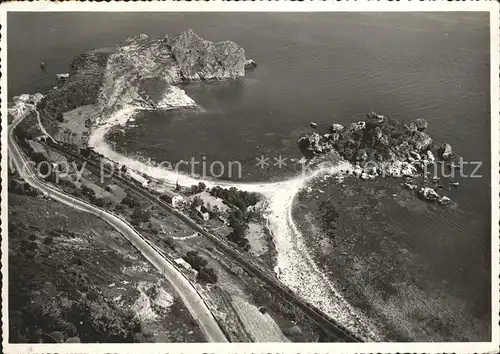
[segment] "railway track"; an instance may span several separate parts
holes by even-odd
[[[114,173],[113,178],[139,195],[154,203],[173,214],[190,227],[204,236],[246,271],[256,277],[278,296],[299,308],[324,331],[327,335],[340,341],[351,342],[363,342],[363,340],[357,336],[315,307],[302,299],[287,287],[272,276],[263,268],[247,260],[245,255],[239,250],[230,245],[198,224],[188,216],[173,207],[143,187]],[[101,173],[101,165],[90,159],[82,156],[60,145],[49,142],[45,142],[47,146],[62,153],[70,156],[78,161],[87,163],[86,167],[94,172]],[[108,170],[104,169],[107,172],[113,172]]]
[[[29,166],[28,160],[17,145],[15,139],[12,135],[12,130],[22,117],[8,128],[8,137],[9,155],[16,170],[19,174],[29,185],[38,190],[46,196],[58,202],[85,213],[95,215],[115,228],[126,239],[163,275],[168,279],[186,306],[189,312],[198,323],[200,328],[208,341],[213,342],[228,342],[226,335],[216,318],[214,317],[202,296],[185,275],[159,248],[141,234],[122,216],[97,207],[86,201],[79,199],[40,179],[37,175]]]

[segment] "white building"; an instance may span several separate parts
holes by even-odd
[[[149,180],[137,173],[128,169],[127,168],[126,174],[132,179],[139,183],[144,187],[148,185],[149,181]]]
[[[174,259],[174,263],[180,268],[181,268],[182,273],[186,275],[191,281],[196,281],[197,275],[198,275],[198,271],[197,271],[191,267],[191,265],[181,258],[176,258],[178,259]]]
[[[175,260],[174,258],[174,263],[178,266],[183,268],[187,270],[187,269],[191,269],[191,265],[184,260],[183,258],[176,258]]]

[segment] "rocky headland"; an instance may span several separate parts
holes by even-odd
[[[439,193],[429,186],[428,167],[438,162],[442,163],[447,162],[453,166],[453,160],[456,159],[449,144],[437,146],[426,132],[428,124],[422,117],[408,124],[404,124],[393,118],[373,113],[367,114],[365,121],[354,122],[345,127],[339,124],[331,124],[328,133],[321,135],[316,132],[301,137],[298,141],[299,148],[305,157],[312,161],[319,156],[332,155],[354,164],[352,174],[362,179],[371,180],[380,177],[405,177],[405,182],[401,185],[410,190],[415,190],[418,196],[428,201],[438,201],[441,205],[450,203],[449,198],[439,195]],[[420,188],[415,178],[421,176]],[[434,157],[436,152],[438,158]]]
[[[123,43],[115,47],[98,49],[79,55],[73,60],[68,74],[63,80],[59,80],[59,85],[48,91],[38,106],[43,124],[52,135],[59,130],[58,124],[64,121],[63,115],[82,106],[93,105],[98,113],[92,118],[93,124],[102,122],[111,114],[126,107],[149,109],[167,109],[197,106],[177,85],[181,83],[198,80],[213,80],[236,79],[244,76],[246,67],[256,66],[254,61],[246,58],[244,49],[232,41],[213,42],[203,39],[190,29],[174,37],[166,35],[162,38],[151,40],[144,34],[129,38]]]

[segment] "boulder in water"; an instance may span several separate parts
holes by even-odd
[[[342,132],[340,131],[344,130],[344,126],[339,124],[332,124],[330,127],[330,131],[331,133],[338,132]]]
[[[414,121],[416,129],[421,132],[423,132],[426,128],[427,130],[428,124],[425,119],[421,118],[418,118]]]
[[[252,59],[246,59],[245,62],[245,68],[255,68],[257,67],[257,63]]]
[[[425,200],[430,201],[435,201],[439,199],[440,197],[432,188],[428,187],[421,187],[418,192],[419,196]]]
[[[403,187],[409,190],[415,190],[419,187],[417,185],[412,183],[406,182],[403,185]]]
[[[453,158],[453,153],[451,145],[447,143],[443,143],[438,150],[438,155],[441,159],[446,160]]]
[[[442,197],[438,199],[438,203],[441,205],[446,205],[451,203],[451,199],[445,196],[442,196]]]

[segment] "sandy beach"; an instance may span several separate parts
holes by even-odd
[[[373,340],[377,338],[375,331],[344,299],[313,261],[307,251],[303,238],[293,221],[291,212],[295,195],[305,186],[308,180],[325,174],[333,175],[351,168],[350,164],[342,162],[334,166],[319,168],[309,173],[279,182],[247,183],[220,181],[199,178],[145,162],[123,155],[115,151],[105,140],[106,133],[114,126],[127,124],[137,108],[128,107],[117,112],[101,123],[93,130],[87,144],[98,153],[115,162],[142,173],[161,182],[154,188],[160,191],[164,189],[169,189],[177,183],[184,186],[188,186],[202,182],[209,187],[219,186],[224,187],[234,187],[241,190],[259,193],[266,198],[268,209],[265,213],[269,229],[272,233],[277,253],[275,272],[281,281],[302,297],[351,330],[359,335]]]

